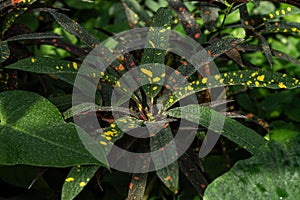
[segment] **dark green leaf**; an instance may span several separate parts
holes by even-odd
[[[34,93],[22,91],[9,91],[0,93],[0,148],[0,163],[7,165],[25,164],[29,165],[61,167],[72,166],[79,164],[101,164],[87,152],[79,138],[76,130],[74,124],[69,123],[65,123],[58,109],[46,99]]]
[[[43,33],[33,33],[17,35],[6,39],[7,42],[10,41],[28,40],[46,39],[53,38],[62,38],[62,36],[52,33],[45,33],[41,32]]]
[[[96,46],[100,43],[97,39],[81,26],[74,20],[71,19],[67,16],[61,13],[56,12],[52,10],[49,11],[49,12],[55,19],[64,29],[70,33],[75,35],[78,37],[85,43],[90,47],[94,48]]]
[[[170,9],[164,8],[160,8],[155,15],[152,20],[151,26],[148,33],[147,38],[147,42],[145,46],[144,56],[142,58],[141,65],[145,65],[141,67],[141,80],[145,93],[151,97],[155,97],[159,92],[164,82],[165,73],[165,69],[163,65],[164,63],[164,59],[166,51],[169,45],[170,30],[170,24],[172,17]]]
[[[179,173],[179,169],[178,164],[175,158],[177,150],[173,138],[172,132],[170,127],[164,128],[163,127],[164,123],[158,124],[160,123],[154,123],[150,125],[149,124],[148,128],[150,132],[156,134],[150,138],[150,149],[153,154],[152,159],[156,168],[156,174],[160,179],[169,189],[175,193],[179,192],[178,191]],[[167,166],[162,168],[166,163],[172,163]],[[156,133],[158,128],[163,128],[163,129]],[[171,160],[175,160],[175,162],[170,162]]]
[[[246,160],[239,161],[231,170],[215,180],[210,184],[205,192],[204,199],[208,200],[221,199],[240,199],[242,196],[248,199],[298,199],[300,192],[299,184],[300,162],[299,150],[300,144],[300,138],[299,136],[285,146],[281,143],[277,143],[272,141],[262,146],[254,156]]]
[[[251,153],[254,154],[260,146],[262,146],[266,141],[264,138],[251,129],[246,127],[240,123],[226,116],[219,113],[208,107],[207,107],[194,104],[178,108],[174,108],[166,112],[166,115],[177,118],[182,118],[186,120],[191,122],[198,123],[203,126],[213,131],[226,137],[240,146],[244,148]]]
[[[147,13],[140,5],[137,1],[133,0],[122,0],[123,3],[126,4],[129,9],[130,9],[139,16],[141,20],[142,18],[142,20],[147,24],[145,25],[150,24],[150,17]]]

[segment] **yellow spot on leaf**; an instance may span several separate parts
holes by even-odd
[[[279,12],[278,9],[275,13],[277,16],[281,14]]]
[[[246,83],[249,87],[252,83],[252,81],[247,81]]]
[[[151,71],[144,68],[141,69],[142,73],[143,73],[150,77],[152,77],[152,72]]]
[[[161,76],[161,77],[165,77],[166,74],[164,72]]]
[[[290,12],[291,12],[292,8],[291,10],[291,7],[287,7],[287,11]]]
[[[297,28],[294,27],[290,29],[294,32],[297,32]]]
[[[31,58],[31,62],[34,63],[36,60],[37,59]]]
[[[74,178],[73,177],[69,177],[65,179],[66,182],[70,182],[74,181]]]
[[[72,62],[73,66],[73,67],[76,71],[78,68],[78,66],[76,62]]]
[[[220,75],[215,75],[215,79],[217,80],[220,79]]]
[[[202,77],[202,83],[205,84],[206,84],[207,80],[208,79],[204,77],[203,79]],[[224,73],[224,75],[225,75],[225,74]]]
[[[153,82],[159,82],[161,79],[158,77],[157,77],[153,79]]]
[[[287,88],[286,85],[285,86],[283,82],[279,82],[278,86],[280,87],[278,88],[285,88],[286,89]]]
[[[288,74],[283,74],[282,77],[286,77],[287,75]]]
[[[149,44],[153,47],[151,48],[155,48],[155,44],[151,41],[149,41]]]
[[[258,72],[253,72],[251,75],[251,77],[255,77],[254,76],[258,75]]]
[[[259,76],[257,78],[258,81],[264,81],[265,76],[263,75]]]
[[[108,137],[107,135],[106,139],[110,141],[112,140],[112,137]]]
[[[274,17],[274,15],[270,13],[269,15],[270,19],[273,19]]]
[[[60,67],[58,66],[56,66],[56,69],[60,69]]]
[[[82,187],[86,186],[86,183],[85,182],[81,182],[80,181],[79,186]]]
[[[285,10],[281,10],[281,12],[284,16],[285,14]]]
[[[154,91],[158,89],[158,88],[159,87],[155,86],[151,89]]]
[[[98,142],[103,145],[107,145],[107,143],[103,141]]]
[[[187,85],[187,90],[193,91],[191,90],[193,90],[193,87],[189,85],[188,87]]]
[[[224,80],[224,78],[222,78],[222,80],[221,78],[219,82],[222,84],[223,84]]]
[[[255,86],[258,87],[259,86],[259,82],[257,81],[255,81]]]

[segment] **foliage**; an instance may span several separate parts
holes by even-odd
[[[300,108],[298,104],[300,82],[299,59],[300,5],[298,1],[237,1],[181,1],[177,0],[137,1],[130,0],[114,1],[71,1],[4,1],[0,2],[1,17],[0,122],[0,183],[7,191],[0,194],[0,198],[39,199],[111,199],[195,199],[238,198],[246,194],[248,198],[293,198],[298,191],[289,189],[296,186],[297,181],[292,174],[297,174],[300,160],[298,154]],[[124,50],[110,39],[105,47],[101,42],[118,32],[141,27],[151,27],[147,34],[147,41],[143,49],[125,53],[100,72],[92,68],[83,75],[93,81],[86,81],[87,95],[92,95],[89,89],[94,82],[98,84],[95,101],[72,106],[73,85],[86,57],[94,47],[101,47],[101,53],[109,59],[111,51]],[[153,159],[156,172],[127,174],[109,168],[106,156],[116,143],[126,150],[137,152],[160,151],[178,133],[180,122],[185,122],[185,130],[193,131],[192,145],[179,159],[165,167],[159,167],[171,158],[177,147],[170,142],[168,151],[163,151]],[[190,37],[203,47],[202,53],[190,59],[172,53],[169,38],[171,30]],[[75,118],[86,118],[94,112],[103,130],[97,130],[91,123],[84,124],[96,134],[94,140],[73,122]],[[162,129],[147,141],[129,137],[127,133],[147,125],[153,133],[158,127]],[[207,141],[208,133],[221,135],[219,141],[206,157],[199,159],[198,151]],[[140,66],[139,75],[123,82],[119,81],[123,74]],[[121,97],[116,105],[111,105],[112,89],[120,87]],[[210,92],[221,88],[227,99],[215,101]],[[192,97],[196,97],[190,105],[180,106],[178,102]],[[213,61],[221,73],[217,75],[209,66]],[[128,95],[128,90],[142,82],[142,87]],[[84,137],[93,148],[88,148],[79,140]],[[174,70],[169,77],[163,65],[168,66]],[[182,83],[180,77],[186,77],[187,85]],[[116,112],[121,116],[115,119],[111,112]],[[198,47],[186,46],[191,52]],[[130,99],[128,107],[124,107],[126,99]],[[271,185],[275,171],[276,180]],[[95,157],[101,157],[101,163]]]

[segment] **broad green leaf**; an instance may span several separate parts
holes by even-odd
[[[156,134],[150,138],[150,149],[153,154],[152,159],[156,168],[156,174],[160,179],[169,189],[175,193],[179,192],[178,191],[179,177],[179,169],[178,164],[175,158],[177,150],[173,138],[172,132],[170,127],[165,128],[161,127],[165,124],[164,123],[160,124],[158,123],[154,123],[148,126],[149,132]],[[160,167],[169,162],[171,158],[176,161],[162,168]],[[163,128],[158,133],[156,133],[158,128]]]
[[[260,146],[262,146],[266,141],[264,138],[251,129],[246,127],[240,123],[230,118],[219,113],[208,107],[193,104],[191,105],[185,106],[177,108],[174,108],[166,112],[166,115],[177,118],[181,118],[191,122],[199,124],[207,128],[209,128],[215,132],[222,135],[226,137],[240,146],[244,148],[251,153],[254,154]],[[224,124],[220,123],[224,121]]]
[[[164,82],[165,73],[165,69],[163,65],[164,63],[164,59],[166,51],[169,45],[170,29],[170,25],[172,17],[170,9],[164,8],[160,8],[155,15],[152,20],[151,26],[148,33],[147,37],[147,41],[141,63],[141,80],[145,93],[151,97],[155,97],[159,92]]]
[[[147,183],[147,179],[148,173],[142,173],[144,174],[139,173],[141,174],[133,174],[132,177],[129,187],[129,189],[127,199],[130,200],[142,200],[144,199],[144,195]]]
[[[20,60],[10,65],[6,66],[7,69],[16,69],[24,71],[32,72],[37,73],[53,75],[58,78],[72,85],[74,84],[74,80],[75,80],[78,69],[81,65],[76,62],[73,62],[61,60],[54,58],[49,58],[43,57],[35,58],[31,57],[33,58],[28,58]]]
[[[0,63],[5,61],[9,56],[10,54],[10,50],[9,50],[7,42],[3,41],[1,41],[0,44]]]
[[[272,122],[270,125],[272,128],[273,129],[269,131],[268,136],[271,140],[273,140],[277,142],[286,143],[290,141],[299,134],[299,129],[296,125],[291,122],[279,121],[274,121],[276,122]]]
[[[147,13],[141,6],[137,1],[133,0],[122,0],[123,3],[127,5],[128,8],[132,10],[132,11],[138,15],[138,17],[146,23],[146,25],[149,25],[150,23],[150,17]]]
[[[299,154],[300,140],[300,136],[285,145],[272,141],[262,146],[254,156],[248,159],[240,161],[234,165],[234,167],[228,172],[219,177],[212,182],[205,191],[204,198],[206,200],[224,199],[226,200],[239,199],[244,196],[247,199],[298,199],[300,192],[299,184],[300,180],[299,176],[300,170],[300,158]]]
[[[42,32],[40,33],[33,33],[17,35],[6,39],[7,42],[10,41],[28,40],[47,39],[52,38],[54,39],[55,38],[62,38],[62,36],[52,33]]]
[[[65,123],[58,109],[45,98],[34,93],[16,90],[17,91],[9,91],[0,93],[0,164],[11,165],[22,164],[38,166],[47,166],[60,167],[73,166],[79,164],[93,164],[102,165],[87,152],[79,138],[76,130],[74,124],[69,123]]]
[[[100,166],[86,166],[77,165],[77,166],[72,168],[68,174],[63,185],[61,197],[62,200],[71,200],[75,198],[83,189],[91,179],[97,171],[98,170]]]
[[[96,46],[100,43],[97,39],[81,26],[74,20],[71,19],[67,16],[61,13],[56,12],[52,10],[49,11],[49,12],[55,19],[64,29],[70,33],[75,35],[78,37],[85,43],[90,47],[94,48]]]
[[[300,83],[298,79],[290,77],[285,74],[281,74],[276,72],[261,70],[258,71],[254,70],[244,70],[242,71],[237,71],[225,73],[218,75],[206,77],[192,82],[187,86],[183,88],[179,88],[176,92],[175,90],[172,95],[168,97],[167,102],[165,106],[165,110],[167,109],[179,100],[192,94],[201,91],[217,87],[229,86],[234,85],[243,85],[249,87],[261,87],[275,89],[291,89],[295,88],[300,87]]]

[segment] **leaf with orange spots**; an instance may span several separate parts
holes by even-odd
[[[74,35],[75,35],[81,39],[84,43],[93,48],[100,43],[95,37],[80,25],[76,22],[64,14],[53,11],[55,10],[50,10],[49,12],[55,19],[65,30]]]
[[[84,166],[79,165],[73,167],[68,174],[63,185],[62,190],[61,196],[61,200],[68,200],[73,199],[84,189],[85,185],[89,182],[100,167],[100,166],[95,165],[89,166],[82,165]]]
[[[197,157],[188,156],[187,154],[183,154],[179,159],[178,163],[181,170],[185,176],[190,182],[194,188],[195,188],[199,195],[203,197],[205,187],[206,188],[208,184],[208,183],[206,179],[203,174],[202,170],[199,165],[196,164],[198,160],[199,163],[200,161],[201,160]]]
[[[144,173],[142,174],[133,174],[132,177],[129,187],[129,189],[127,199],[130,200],[142,200],[146,189],[147,179],[148,173]]]
[[[156,170],[157,175],[160,179],[169,189],[175,193],[179,192],[178,191],[179,173],[179,169],[177,161],[177,150],[173,138],[171,127],[163,128],[164,122],[160,123],[151,123],[153,124],[148,125],[148,129],[150,132],[150,147],[152,154],[152,159],[154,163]],[[162,128],[161,130],[158,129]]]

